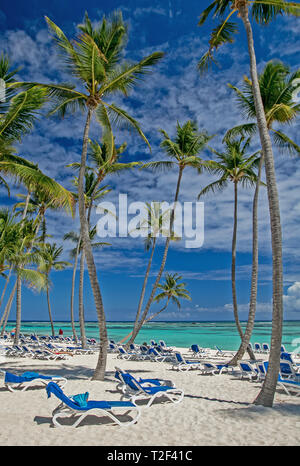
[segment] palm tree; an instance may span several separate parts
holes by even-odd
[[[151,250],[145,275],[142,288],[136,315],[134,326],[137,326],[141,311],[148,281],[154,254],[157,243],[157,237],[161,234],[167,237],[168,233],[167,227],[168,227],[167,223],[169,219],[169,210],[161,211],[161,202],[154,202],[150,204],[146,202],[147,210],[147,218],[141,224],[139,230],[146,230],[147,234],[144,242],[145,244],[145,250],[148,252],[151,248]],[[131,331],[127,336],[123,338],[120,342],[121,343],[127,340],[132,334]]]
[[[209,50],[201,59],[199,65],[199,70],[205,70],[214,59],[213,52],[225,43],[232,43],[237,29],[236,24],[229,21],[236,12],[243,23],[246,32],[250,62],[250,70],[256,115],[262,150],[264,155],[270,218],[273,267],[273,307],[271,349],[269,361],[268,372],[263,384],[262,389],[254,403],[272,407],[274,398],[280,363],[280,351],[282,336],[283,308],[283,283],[282,260],[282,238],[279,203],[274,164],[273,150],[262,99],[259,84],[252,27],[249,17],[249,8],[251,8],[252,18],[258,23],[264,25],[268,24],[279,15],[285,14],[299,16],[300,12],[300,5],[293,2],[287,2],[283,0],[256,0],[252,1],[246,0],[215,0],[201,13],[199,25],[203,25],[210,13],[214,10],[214,16],[221,18],[221,22],[212,32]],[[224,15],[232,9],[224,21]]]
[[[21,325],[21,295],[22,283],[25,283],[34,288],[40,291],[46,287],[46,279],[44,274],[31,268],[34,265],[40,263],[41,257],[38,250],[31,251],[33,242],[35,237],[34,227],[33,226],[32,221],[20,222],[20,236],[16,242],[14,251],[9,254],[8,260],[12,266],[12,269],[16,276],[16,329],[14,339],[14,344],[18,343]]]
[[[84,284],[84,260],[85,256],[84,255],[83,244],[81,240],[80,236],[78,236],[78,241],[77,245],[71,252],[71,256],[75,258],[76,263],[76,254],[78,256],[81,252],[80,267],[79,292],[79,296],[78,300],[79,304],[79,320],[80,326],[81,342],[82,348],[86,348],[86,335],[85,331],[84,310],[84,302],[83,298]],[[96,225],[89,231],[91,245],[92,249],[98,249],[104,246],[109,246],[112,244],[105,242],[101,242],[93,241],[97,233]]]
[[[300,154],[300,147],[284,133],[280,130],[272,128],[274,124],[280,125],[293,123],[292,122],[300,112],[300,105],[293,100],[294,93],[300,86],[295,80],[299,78],[300,74],[299,70],[293,73],[290,73],[289,67],[278,61],[271,61],[265,67],[263,71],[259,76],[259,84],[268,126],[274,145],[282,151],[287,151],[291,154]],[[250,299],[248,319],[242,342],[238,351],[230,363],[234,365],[242,358],[249,343],[253,331],[255,319],[257,294],[258,268],[258,198],[263,159],[262,153],[258,176],[258,181],[253,202],[253,221],[252,270]],[[239,89],[229,84],[236,94],[238,104],[246,118],[249,120],[255,119],[255,108],[251,81],[245,77],[243,88]],[[236,126],[226,133],[225,138],[232,137],[239,134],[252,135],[258,130],[256,121]]]
[[[114,139],[111,125],[122,123],[131,127],[149,144],[138,124],[126,111],[103,99],[114,93],[120,93],[126,96],[134,86],[162,57],[163,53],[159,52],[153,53],[135,64],[130,64],[121,59],[127,37],[127,29],[124,23],[121,13],[115,13],[110,19],[103,18],[100,24],[94,27],[86,13],[84,23],[78,26],[80,33],[75,40],[69,41],[61,29],[48,18],[46,20],[50,29],[61,52],[66,71],[79,80],[80,90],[76,90],[73,84],[54,84],[26,83],[29,87],[38,85],[48,90],[50,97],[58,100],[52,112],[64,116],[66,112],[80,110],[86,112],[86,121],[84,129],[78,188],[81,235],[85,252],[87,265],[95,302],[99,324],[100,338],[100,348],[98,362],[92,379],[104,380],[107,354],[107,338],[106,321],[98,278],[89,237],[89,229],[85,211],[84,192],[84,180],[90,127],[93,116],[96,116],[102,128],[102,139],[107,145],[111,159],[114,153]],[[23,82],[15,86],[24,86]],[[86,92],[82,91],[82,84]]]
[[[167,308],[170,302],[174,303],[180,310],[181,306],[180,299],[185,299],[191,301],[191,297],[185,287],[186,283],[179,281],[183,278],[177,273],[171,274],[166,272],[165,277],[165,283],[157,285],[161,291],[156,296],[153,301],[159,303],[161,300],[166,299],[166,302],[163,308],[151,315],[145,322],[148,322],[156,317]]]
[[[141,324],[146,318],[155,295],[156,290],[161,278],[165,265],[170,242],[172,238],[173,234],[174,219],[176,206],[178,199],[183,172],[186,167],[195,167],[200,173],[204,166],[203,162],[199,154],[205,147],[211,138],[206,131],[199,132],[195,122],[189,120],[181,126],[177,122],[176,132],[176,136],[173,141],[164,130],[159,130],[164,138],[161,143],[161,146],[165,151],[170,160],[158,161],[150,162],[145,164],[140,168],[150,168],[156,171],[162,171],[171,169],[178,166],[178,176],[174,200],[174,204],[170,216],[170,223],[169,234],[166,240],[163,256],[160,268],[153,286],[148,300],[139,322],[134,325],[133,332],[128,344],[132,344],[141,327]]]
[[[249,155],[247,153],[250,143],[250,137],[245,142],[243,136],[236,140],[230,139],[225,139],[225,150],[222,154],[212,149],[213,153],[217,155],[216,160],[208,162],[208,166],[212,172],[220,175],[220,178],[202,189],[197,198],[211,192],[218,190],[222,190],[227,187],[229,182],[232,182],[234,186],[234,221],[232,241],[232,255],[231,278],[234,316],[237,328],[241,339],[243,338],[243,331],[239,320],[236,287],[236,251],[237,229],[238,215],[237,217],[238,207],[238,185],[246,186],[252,186],[256,184],[257,176],[254,171],[255,167],[259,164],[260,158],[257,156],[259,152]],[[255,359],[253,352],[249,347],[248,351],[251,359]]]
[[[57,247],[56,243],[51,244],[45,243],[40,246],[37,250],[39,254],[41,259],[41,263],[39,266],[39,271],[45,274],[46,282],[46,289],[48,309],[49,317],[51,326],[52,336],[55,336],[55,332],[53,322],[50,301],[50,295],[49,291],[50,285],[50,274],[52,270],[60,271],[71,265],[69,262],[59,260],[60,256],[61,256],[63,251],[63,246]]]

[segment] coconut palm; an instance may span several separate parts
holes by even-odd
[[[170,216],[169,209],[162,212],[162,203],[158,202],[153,202],[150,204],[146,203],[147,214],[147,218],[143,221],[142,221],[138,230],[144,230],[147,235],[144,242],[145,244],[145,249],[147,252],[151,250],[145,275],[142,288],[135,320],[134,326],[137,326],[142,308],[143,303],[150,272],[154,254],[157,243],[157,239],[160,234],[167,236],[169,232],[168,229],[168,221]],[[120,342],[121,343],[127,340],[132,334],[132,331],[127,336],[123,338]]]
[[[44,274],[32,268],[32,266],[40,263],[41,256],[38,250],[32,251],[32,246],[35,236],[34,228],[32,222],[33,221],[22,221],[20,224],[20,236],[16,242],[14,251],[10,253],[7,259],[12,266],[12,270],[16,275],[16,329],[14,337],[14,344],[18,343],[21,325],[21,297],[22,283],[26,284],[30,287],[40,291],[46,287],[46,278]]]
[[[144,164],[141,168],[150,168],[155,171],[162,171],[169,170],[175,167],[178,167],[178,176],[174,200],[174,204],[171,210],[170,217],[170,224],[169,233],[166,240],[163,256],[160,268],[152,288],[151,293],[143,312],[140,321],[134,325],[133,332],[128,344],[133,342],[141,327],[141,324],[146,318],[155,295],[156,290],[161,278],[166,262],[170,242],[174,233],[173,229],[174,225],[174,220],[176,205],[178,199],[183,172],[188,167],[196,168],[200,173],[205,166],[199,155],[206,146],[211,137],[204,131],[199,132],[195,122],[189,120],[181,126],[177,122],[176,131],[176,136],[173,141],[164,130],[159,130],[163,136],[161,144],[161,148],[165,151],[170,160],[155,161]]]
[[[41,262],[39,266],[39,271],[45,275],[46,281],[46,290],[49,318],[51,326],[52,336],[55,336],[55,333],[52,316],[50,300],[50,274],[52,270],[61,271],[72,264],[66,261],[59,260],[62,254],[63,250],[63,246],[57,247],[56,243],[51,244],[49,243],[45,243],[40,246],[37,250],[38,254],[39,252]]]
[[[293,97],[296,91],[300,88],[300,84],[295,80],[299,78],[300,74],[299,70],[291,74],[289,67],[278,61],[272,61],[267,64],[262,72],[259,76],[259,84],[269,130],[274,144],[280,151],[292,154],[300,154],[300,147],[277,127],[286,124],[291,124],[300,112],[300,105],[294,101]],[[249,311],[247,323],[242,342],[238,351],[232,359],[231,364],[235,365],[238,360],[242,359],[246,349],[249,344],[254,326],[256,309],[258,270],[258,199],[262,167],[260,166],[253,204],[252,272]],[[248,120],[254,120],[256,115],[251,81],[245,76],[242,89],[229,85],[235,92],[238,104],[242,112]],[[232,137],[239,134],[254,134],[258,129],[256,121],[236,126],[226,133],[225,138]],[[263,153],[261,159],[261,165],[263,162]],[[274,124],[277,126],[275,130]]]
[[[180,299],[185,299],[190,301],[191,297],[185,287],[185,283],[179,281],[183,278],[177,273],[171,274],[166,272],[165,277],[165,281],[163,284],[159,284],[158,287],[161,291],[155,296],[154,301],[158,303],[162,300],[166,299],[166,303],[160,310],[149,316],[145,322],[148,322],[156,317],[167,308],[170,302],[174,303],[180,310],[181,306]]]
[[[107,145],[111,158],[114,153],[114,139],[112,129],[114,125],[122,123],[136,130],[146,143],[148,142],[135,119],[122,109],[105,99],[111,95],[117,93],[127,96],[129,92],[136,84],[162,57],[164,53],[154,52],[137,63],[131,64],[122,59],[127,37],[127,29],[122,17],[121,13],[115,13],[108,19],[104,17],[100,23],[94,26],[86,13],[84,23],[78,26],[79,34],[75,40],[70,41],[59,27],[48,18],[45,19],[60,51],[65,68],[80,85],[77,90],[73,84],[39,84],[42,88],[46,88],[49,92],[50,97],[57,100],[51,113],[63,116],[68,112],[83,111],[86,115],[86,121],[84,129],[78,189],[81,232],[89,275],[92,288],[99,322],[100,340],[99,359],[92,379],[104,380],[107,354],[107,337],[106,322],[101,293],[89,238],[89,229],[86,217],[84,197],[84,180],[90,127],[93,116],[96,115],[97,119],[102,127],[102,139]],[[29,88],[39,83],[28,83]],[[24,86],[24,82],[17,85]],[[82,85],[86,91],[82,91]]]
[[[210,192],[222,191],[232,181],[234,188],[234,221],[232,241],[232,260],[231,273],[232,291],[234,316],[237,328],[241,339],[243,338],[243,331],[239,320],[236,287],[236,242],[237,238],[238,210],[238,186],[241,185],[244,187],[253,186],[257,183],[257,176],[254,170],[258,165],[260,161],[259,152],[249,155],[247,153],[250,143],[250,138],[244,140],[244,136],[237,139],[225,139],[225,151],[221,153],[212,149],[213,153],[217,155],[216,159],[207,163],[212,173],[218,174],[220,178],[203,188],[199,194],[198,198]],[[251,359],[255,359],[252,349],[247,348]]]
[[[215,0],[201,13],[199,25],[203,25],[213,10],[215,17],[221,18],[221,23],[213,30],[209,43],[209,50],[204,54],[199,63],[200,71],[206,70],[211,62],[215,61],[214,53],[222,44],[234,42],[234,34],[238,31],[236,23],[229,21],[235,13],[241,19],[246,32],[250,62],[250,72],[253,89],[254,103],[262,150],[264,155],[270,218],[273,267],[273,311],[271,345],[268,372],[263,384],[262,389],[255,401],[256,404],[261,404],[265,406],[272,406],[277,383],[280,361],[280,351],[282,336],[283,308],[283,283],[282,260],[282,238],[279,203],[274,164],[273,150],[259,85],[253,34],[251,22],[249,18],[249,9],[255,22],[264,25],[268,24],[279,15],[300,15],[300,5],[294,2],[287,2],[283,0]]]
[[[84,319],[83,293],[84,287],[84,257],[83,244],[80,235],[73,231],[72,231],[64,235],[64,240],[68,240],[73,242],[76,246],[70,252],[70,256],[74,261],[73,271],[72,278],[71,301],[71,320],[74,338],[76,342],[77,340],[74,321],[74,301],[75,283],[76,273],[79,255],[81,254],[80,269],[79,292],[79,318],[81,338],[81,344],[84,349],[86,345],[86,339]],[[93,241],[97,233],[96,225],[90,229],[90,236],[91,244],[93,249],[98,249],[104,246],[109,246],[112,244],[105,242],[99,242]]]

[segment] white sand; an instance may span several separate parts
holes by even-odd
[[[273,409],[251,405],[259,391],[261,384],[238,379],[226,373],[219,376],[201,375],[199,370],[185,372],[173,371],[168,363],[126,361],[117,359],[115,354],[109,354],[108,359],[106,382],[90,381],[97,359],[97,355],[76,356],[64,361],[40,361],[42,360],[1,358],[0,369],[22,373],[25,369],[49,375],[60,375],[69,379],[63,391],[69,395],[89,391],[91,400],[120,400],[120,392],[116,392],[116,382],[114,378],[114,366],[130,371],[136,376],[145,378],[156,377],[170,379],[175,383],[176,387],[184,389],[185,397],[180,404],[157,401],[149,409],[141,407],[142,413],[137,424],[124,428],[114,425],[107,419],[89,415],[77,428],[68,427],[58,428],[51,427],[51,413],[60,402],[54,395],[48,400],[45,388],[29,389],[25,392],[11,393],[0,384],[0,445],[87,445],[126,446],[135,445],[172,446],[205,445],[300,445],[300,397],[291,397],[282,392],[277,391]]]

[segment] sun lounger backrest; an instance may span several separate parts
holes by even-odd
[[[131,389],[136,390],[143,389],[139,383],[131,374],[122,372],[120,375],[121,379],[123,380],[125,384],[129,386]]]
[[[179,353],[175,353],[175,357],[179,363],[183,363],[184,361],[184,360],[181,354]]]
[[[282,352],[280,356],[280,359],[285,361],[289,361],[289,362],[293,363],[292,357],[290,353],[286,352]]]
[[[294,375],[295,372],[292,367],[290,362],[288,361],[284,361],[286,362],[280,362],[280,373],[284,375]]]
[[[50,382],[46,387],[48,397],[49,399],[52,393],[59,399],[68,406],[74,409],[78,409],[78,404],[73,401],[63,393],[62,389],[55,383],[54,382]]]

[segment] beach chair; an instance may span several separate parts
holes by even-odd
[[[270,352],[270,348],[268,343],[263,343],[262,346],[262,353],[264,353],[268,354]]]
[[[166,385],[174,388],[175,386],[173,382],[169,380],[160,379],[156,378],[150,378],[142,379],[144,378],[139,378],[137,379],[140,384],[144,386],[164,386]],[[127,372],[115,366],[116,371],[114,376],[118,383],[116,388],[124,393],[126,392],[127,386],[122,377],[123,374],[127,374]]]
[[[300,364],[295,362],[293,358],[291,353],[286,352],[282,352],[280,356],[280,360],[283,361],[289,361],[293,366],[296,372],[299,372],[300,368]]]
[[[148,355],[150,360],[156,362],[169,362],[174,360],[174,356],[172,355],[158,352],[157,349],[153,348],[150,348],[148,351],[147,355]]]
[[[221,349],[217,346],[215,346],[216,350],[217,350],[216,355],[217,356],[227,357],[231,357],[232,356],[233,358],[234,354],[233,353],[229,351],[225,351]]]
[[[254,367],[248,362],[244,362],[240,361],[238,364],[240,369],[240,374],[239,374],[241,379],[245,377],[250,379],[249,380],[251,381],[255,379],[257,380],[259,378],[259,374],[258,369]]]
[[[254,343],[254,352],[260,353],[262,352],[262,348],[260,343]]]
[[[286,353],[287,351],[284,345],[281,345],[281,353]]]
[[[117,359],[134,360],[144,360],[146,355],[136,352],[128,352],[122,347],[118,347],[118,352]]]
[[[263,361],[265,362],[260,361],[256,361],[255,363],[257,371],[258,378],[257,381],[259,381],[264,380],[267,372],[268,366],[268,361]]]
[[[175,352],[174,355],[174,361],[172,365],[172,369],[176,369],[180,371],[186,371],[192,369],[201,369],[202,367],[200,362],[198,361],[193,361],[187,360],[182,356],[180,352]]]
[[[296,397],[300,396],[300,380],[298,381],[282,378],[280,374],[279,374],[277,383],[278,387],[282,388],[288,395],[293,395],[293,393]]]
[[[198,345],[196,344],[192,344],[189,350],[190,352],[191,350],[193,358],[194,357],[198,357],[202,358],[206,356],[207,356],[207,351],[202,348]]]
[[[4,384],[7,389],[12,392],[21,391],[26,391],[29,387],[34,386],[40,383],[46,386],[51,380],[56,382],[63,387],[67,383],[67,379],[63,377],[59,376],[48,376],[42,375],[38,373],[32,372],[25,372],[21,375],[17,375],[9,372],[0,370],[0,374],[4,377]]]
[[[300,381],[300,373],[296,371],[294,367],[291,362],[287,360],[283,361],[281,359],[280,366],[280,372],[279,370],[280,376],[284,379],[289,379],[297,381]]]
[[[202,368],[201,373],[203,374],[220,375],[225,372],[232,371],[233,373],[233,367],[231,367],[226,364],[216,364],[209,362],[202,362]]]
[[[89,401],[83,400],[83,402],[80,401],[80,395],[76,395],[72,397],[69,397],[63,393],[62,389],[55,382],[50,382],[46,388],[48,399],[53,393],[61,402],[52,413],[52,422],[55,427],[63,427],[64,425],[59,422],[57,418],[66,417],[73,419],[77,414],[79,417],[72,425],[72,427],[77,427],[87,415],[103,415],[108,417],[120,426],[124,427],[136,423],[140,415],[140,409],[131,402],[117,401]],[[130,412],[134,412],[135,416],[129,421],[122,421],[114,414],[114,410],[118,410],[127,415]]]
[[[164,397],[168,398],[171,402],[176,403],[181,402],[184,396],[184,392],[182,389],[178,389],[173,386],[166,385],[146,386],[133,377],[131,374],[122,372],[120,375],[121,379],[125,386],[121,399],[129,397],[131,402],[135,404],[137,400],[148,398],[150,398],[145,406],[147,408],[149,408],[157,397]]]
[[[163,350],[168,351],[173,351],[173,348],[167,346],[165,342],[166,341],[160,340],[159,343],[160,346]]]

